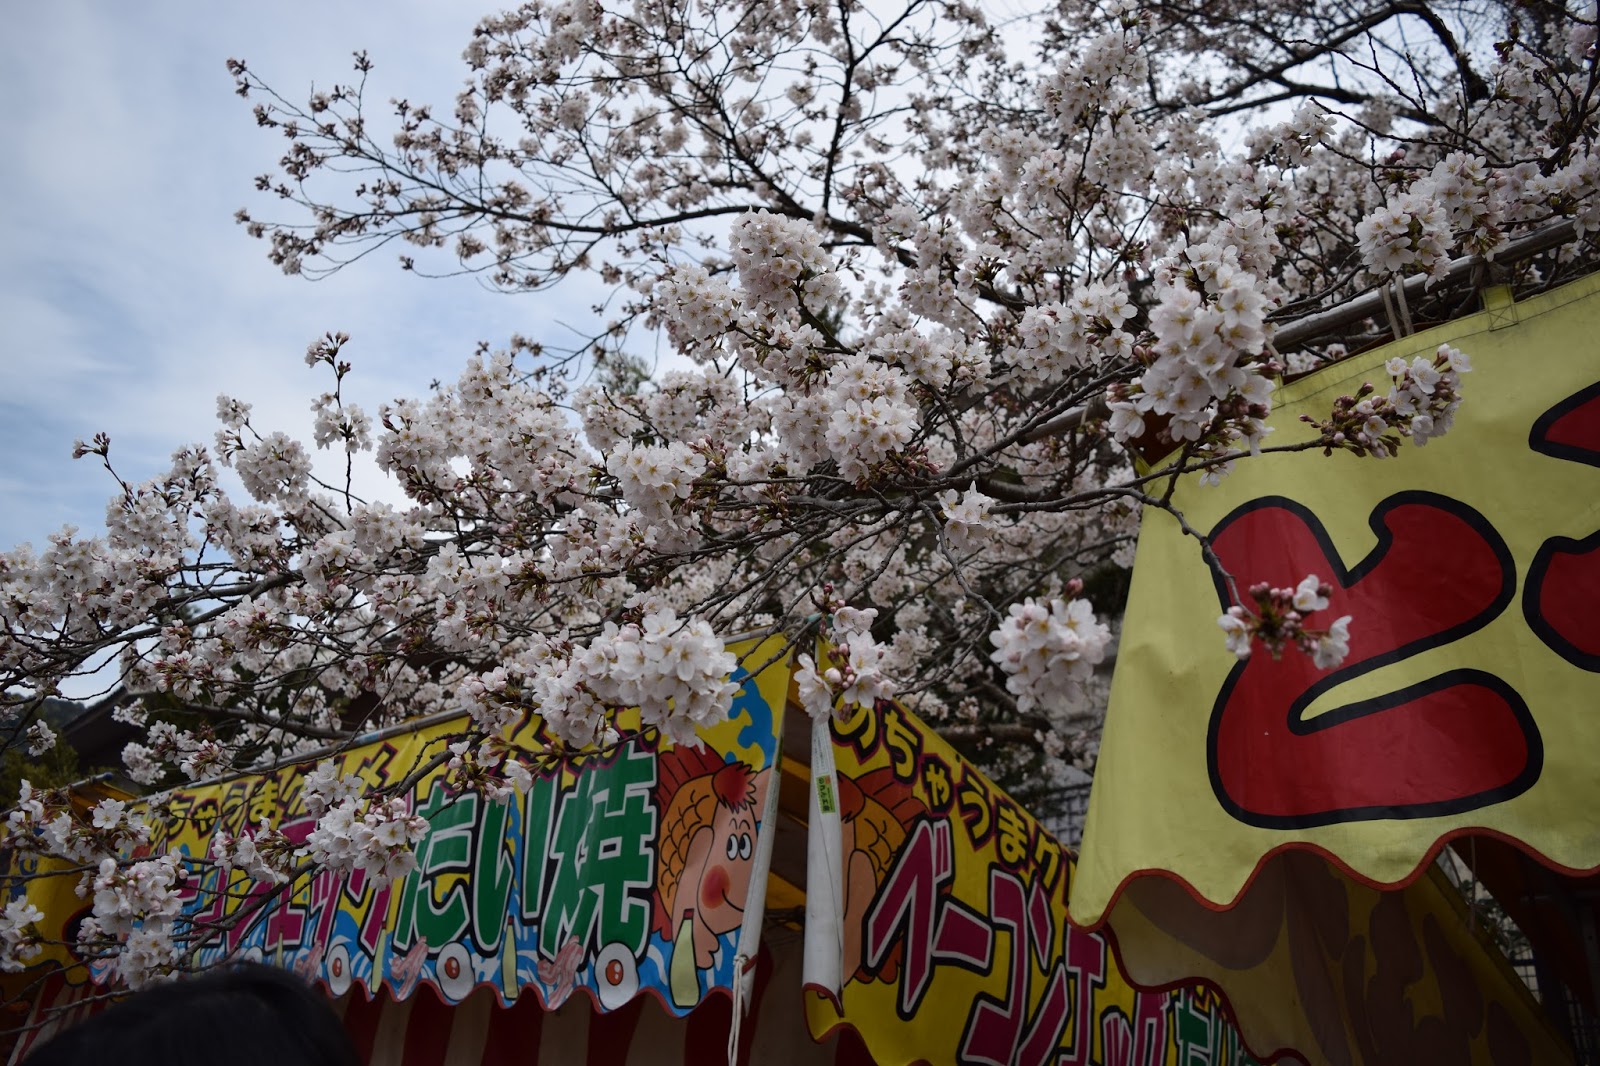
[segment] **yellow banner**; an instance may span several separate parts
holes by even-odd
[[[340,777],[354,773],[372,791],[415,778],[401,794],[409,810],[427,819],[430,831],[416,847],[417,869],[390,882],[323,869],[281,886],[209,864],[193,864],[174,935],[202,932],[189,961],[202,967],[245,956],[292,969],[339,997],[358,986],[403,1000],[424,984],[452,1004],[485,987],[506,1003],[530,989],[552,1011],[575,993],[587,993],[600,1011],[617,1008],[643,993],[653,994],[671,1014],[685,1015],[714,990],[728,992],[735,977],[746,909],[764,897],[765,871],[759,846],[775,776],[789,674],[786,643],[776,638],[729,646],[744,664],[729,719],[700,731],[703,749],[661,748],[653,730],[608,753],[573,757],[535,775],[530,789],[500,801],[447,788],[441,755],[466,726],[463,719],[440,721],[354,746],[334,757]],[[217,833],[246,834],[264,818],[295,842],[306,838],[318,821],[306,811],[302,787],[310,762],[266,773],[174,790],[146,811],[153,830],[149,853],[206,857]],[[27,894],[46,913],[45,929],[70,940],[90,904],[75,894],[76,873],[28,881]],[[532,716],[510,732],[511,746],[535,753],[548,747],[541,719]],[[72,960],[59,950],[50,960],[65,966]],[[97,963],[95,981],[114,977]],[[67,974],[76,983],[86,978],[81,967]]]
[[[1327,672],[1294,647],[1277,659],[1261,648],[1243,662],[1226,653],[1216,619],[1228,604],[1226,588],[1169,516],[1151,511],[1144,523],[1072,904],[1074,918],[1092,925],[1106,917],[1118,888],[1137,875],[1164,871],[1217,905],[1232,902],[1266,857],[1289,846],[1316,849],[1362,879],[1389,886],[1416,876],[1448,837],[1486,830],[1517,841],[1550,864],[1580,872],[1600,867],[1600,777],[1593,765],[1600,741],[1600,401],[1600,275],[1515,304],[1500,299],[1491,309],[1385,346],[1284,386],[1272,417],[1274,446],[1309,439],[1301,414],[1326,418],[1334,400],[1369,382],[1387,389],[1386,359],[1431,354],[1446,341],[1471,357],[1454,430],[1383,461],[1311,450],[1245,460],[1216,488],[1185,480],[1172,498],[1192,527],[1207,534],[1240,591],[1258,582],[1291,588],[1311,573],[1333,586],[1326,618],[1351,615],[1348,658]]]
[[[807,935],[842,947],[843,986],[836,996],[808,988],[807,1013],[812,1036],[819,1040],[843,1024],[855,1029],[878,1066],[924,1062],[1003,1066],[1238,1066],[1254,1062],[1215,994],[1191,985],[1163,992],[1138,992],[1123,978],[1106,936],[1072,927],[1065,915],[1073,858],[1039,823],[905,708],[887,703],[832,724],[835,773],[821,776],[814,758],[812,786],[839,815],[842,936],[807,925]],[[824,872],[812,869],[809,893],[821,892]]]

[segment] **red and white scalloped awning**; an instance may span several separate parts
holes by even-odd
[[[369,1001],[359,989],[333,1001],[364,1063],[374,1066],[689,1066],[726,1061],[732,1001],[715,996],[684,1018],[672,1017],[649,997],[639,997],[614,1012],[596,1011],[588,996],[573,996],[556,1011],[546,1011],[536,995],[527,994],[505,1008],[491,990],[482,988],[457,1005],[447,1005],[426,987],[407,999],[395,1001],[385,990]],[[741,1062],[782,1062],[805,1066],[859,1066],[869,1062],[853,1033],[817,1045],[809,1036],[799,991],[801,960],[799,933],[770,930],[756,969],[753,998],[741,1026]],[[92,984],[69,985],[56,975],[46,980],[29,1022],[41,1026],[26,1033],[15,1050],[13,1062],[62,1027],[84,1019],[107,1001]]]

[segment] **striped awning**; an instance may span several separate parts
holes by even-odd
[[[618,1010],[597,1013],[587,996],[574,996],[555,1011],[544,1012],[533,997],[525,997],[507,1009],[498,1006],[491,995],[481,991],[455,1007],[446,1005],[426,990],[408,999],[397,1003],[384,995],[370,1002],[355,996],[340,1002],[344,1019],[364,1060],[375,1066],[528,1066],[549,1063],[595,1066],[686,1066],[727,1061],[732,1001],[716,995],[685,1018],[674,1018],[647,997],[640,997]],[[757,966],[755,997],[740,1027],[741,1063],[785,1062],[803,1066],[871,1066],[852,1032],[819,1046],[807,1034],[800,990],[800,939],[797,933],[770,934]]]
[[[714,996],[685,1018],[673,1017],[645,995],[614,1011],[598,1013],[587,995],[574,995],[554,1011],[544,1011],[534,996],[524,996],[509,1007],[500,1007],[492,992],[483,988],[459,1004],[447,1005],[426,985],[409,998],[397,1002],[385,992],[370,1000],[357,991],[332,1001],[364,1062],[372,1066],[685,1066],[727,1061],[732,1002],[725,995]],[[741,1063],[785,1062],[801,1066],[872,1066],[857,1038],[849,1030],[821,1045],[808,1035],[800,990],[801,940],[798,931],[769,928],[757,966],[753,1000],[740,1028]],[[48,979],[11,1060],[14,1064],[51,1035],[88,1017],[106,1004],[92,984],[68,985],[57,976]]]

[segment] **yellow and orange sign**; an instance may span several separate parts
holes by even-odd
[[[766,878],[762,845],[789,677],[786,643],[777,638],[731,646],[744,663],[729,719],[700,731],[704,749],[662,748],[652,730],[609,752],[561,760],[535,776],[528,791],[500,800],[449,788],[440,756],[467,725],[462,719],[438,721],[356,745],[335,756],[340,776],[355,774],[373,792],[408,782],[401,796],[430,826],[416,850],[417,868],[392,882],[323,868],[280,885],[208,863],[192,863],[176,934],[193,937],[191,964],[204,967],[243,956],[290,968],[341,996],[356,986],[404,1000],[425,983],[451,1004],[487,987],[504,1003],[530,992],[552,1011],[575,993],[587,993],[599,1010],[611,1010],[649,992],[672,1014],[684,1016],[714,991],[729,992],[742,956],[755,957],[759,910]],[[316,827],[301,790],[310,763],[172,791],[161,798],[149,851],[205,858],[217,833],[246,834],[265,817],[292,840],[302,840]],[[76,895],[77,873],[28,880],[26,891],[45,913],[47,931],[68,940],[90,904]],[[535,752],[548,746],[541,721],[533,717],[510,733],[511,745]],[[80,967],[67,974],[80,984],[86,976]],[[71,964],[60,950],[50,962]],[[97,981],[114,977],[101,966]]]
[[[1169,991],[1139,992],[1121,975],[1107,936],[1073,927],[1065,915],[1073,858],[1036,820],[905,708],[886,702],[831,723],[831,760],[812,755],[813,834],[830,814],[838,817],[837,849],[820,859],[814,846],[808,877],[808,908],[821,896],[836,899],[834,921],[822,922],[808,909],[807,953],[829,954],[839,983],[827,988],[808,971],[807,1013],[812,1035],[819,1040],[841,1024],[853,1027],[879,1066],[931,1063],[1076,1066],[1186,1066],[1198,1062],[1227,1066],[1254,1063],[1216,995],[1186,982]]]

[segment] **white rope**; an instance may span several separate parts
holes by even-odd
[[[1404,331],[1403,335],[1408,336],[1415,332],[1410,313],[1404,285],[1397,281],[1394,286],[1396,300],[1400,313],[1401,324]]]
[[[1392,334],[1397,341],[1403,336],[1399,319],[1394,302],[1392,292],[1393,286],[1389,283],[1384,283],[1380,289],[1383,303]]]
[[[739,1066],[739,1046],[742,1020],[747,1008],[746,969],[750,961],[744,954],[734,956],[734,974],[732,982],[732,1002],[731,1021],[727,1052],[729,1066]]]

